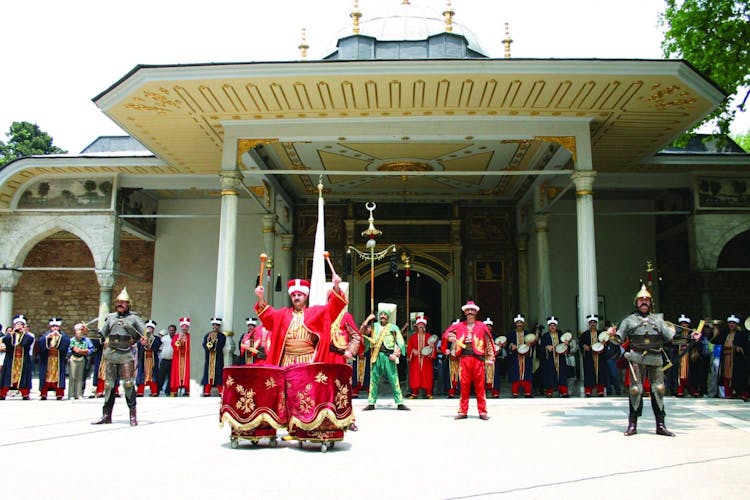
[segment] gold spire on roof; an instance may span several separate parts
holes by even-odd
[[[453,25],[453,16],[455,15],[455,11],[452,10],[451,1],[447,0],[446,10],[442,13],[445,18],[445,32],[452,32],[453,28],[452,23]]]
[[[352,17],[353,23],[353,34],[359,34],[360,32],[359,24],[362,14],[359,10],[358,4],[358,0],[354,0],[354,10],[350,14],[351,19]]]
[[[301,34],[301,42],[299,46],[298,47],[300,50],[301,55],[301,59],[304,60],[307,58],[307,52],[309,48],[309,46],[306,41],[306,29],[302,27]]]
[[[509,33],[509,25],[507,22],[504,24],[505,28],[505,37],[502,41],[505,48],[505,58],[511,58],[511,50],[510,48],[513,41]]]

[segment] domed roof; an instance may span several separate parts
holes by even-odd
[[[431,36],[446,32],[445,19],[442,14],[443,9],[418,5],[411,2],[387,7],[380,7],[373,17],[368,17],[367,12],[363,12],[363,16],[360,22],[360,35],[370,36],[379,41],[391,41],[424,40]],[[466,39],[470,49],[484,56],[488,57],[478,38],[471,30],[454,20],[451,25],[453,34],[460,35]],[[339,30],[336,40],[353,35],[351,22],[348,26]],[[398,0],[379,0],[379,3],[386,1],[394,3]]]

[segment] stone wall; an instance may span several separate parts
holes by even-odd
[[[56,316],[63,317],[63,331],[71,333],[74,322],[92,320],[98,315],[99,287],[94,271],[24,271],[15,290],[13,315],[23,314],[28,317],[30,330],[38,334],[47,330],[49,317]],[[121,270],[126,273],[143,278],[143,280],[128,276],[118,276],[113,289],[113,299],[123,287],[127,286],[133,305],[133,309],[146,318],[150,315],[154,256],[154,244],[140,240],[122,240],[121,245]],[[38,243],[29,253],[23,267],[93,267],[93,257],[85,242],[72,236],[68,237],[50,237]]]

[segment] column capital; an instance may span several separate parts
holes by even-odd
[[[519,233],[517,237],[517,241],[518,249],[519,252],[526,252],[528,249],[529,235],[525,233]]]
[[[232,171],[222,171],[219,173],[222,191],[221,190],[221,195],[237,196],[241,185],[242,174],[240,172],[231,170]]]
[[[96,269],[95,272],[100,289],[112,290],[116,278],[115,271],[110,269]]]
[[[0,269],[0,286],[2,289],[2,291],[13,291],[18,283],[18,282],[23,272],[11,269]]]
[[[286,233],[279,236],[281,240],[281,247],[282,251],[288,252],[292,250],[294,238],[294,235],[291,233]]]
[[[549,232],[549,215],[545,214],[536,214],[534,218],[535,228],[536,233],[544,232]]]
[[[571,180],[575,183],[577,196],[592,195],[593,193],[593,182],[596,175],[596,171],[586,170],[576,170],[571,176]]]
[[[264,214],[263,217],[263,233],[271,233],[275,232],[275,225],[279,217],[275,214]]]

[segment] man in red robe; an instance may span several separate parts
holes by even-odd
[[[411,391],[409,398],[414,400],[418,397],[420,390],[424,390],[426,399],[433,399],[433,362],[437,355],[435,344],[429,342],[430,335],[426,330],[427,322],[427,318],[423,316],[418,316],[415,322],[417,331],[412,334],[407,343],[407,360],[409,364],[409,383]]]
[[[172,345],[174,353],[171,367],[170,380],[170,392],[173,397],[177,396],[179,389],[183,389],[183,396],[189,396],[190,388],[190,335],[189,330],[191,322],[189,317],[180,317],[179,322],[181,332],[172,338]]]
[[[456,356],[460,358],[460,374],[461,386],[459,411],[455,419],[467,419],[468,403],[472,384],[476,395],[479,418],[483,420],[488,420],[485,390],[485,364],[494,364],[494,345],[492,336],[484,323],[476,321],[476,316],[480,308],[471,300],[462,307],[466,320],[450,326],[445,332],[452,343]]]
[[[288,282],[288,293],[292,303],[291,307],[276,309],[269,305],[264,298],[264,288],[261,284],[254,290],[258,299],[255,308],[263,324],[271,333],[271,346],[268,358],[271,363],[283,367],[295,364],[326,361],[329,355],[329,345],[331,341],[331,324],[348,303],[339,286],[341,278],[335,273],[332,278],[333,288],[325,305],[307,307],[310,285],[309,280],[293,279]]]

